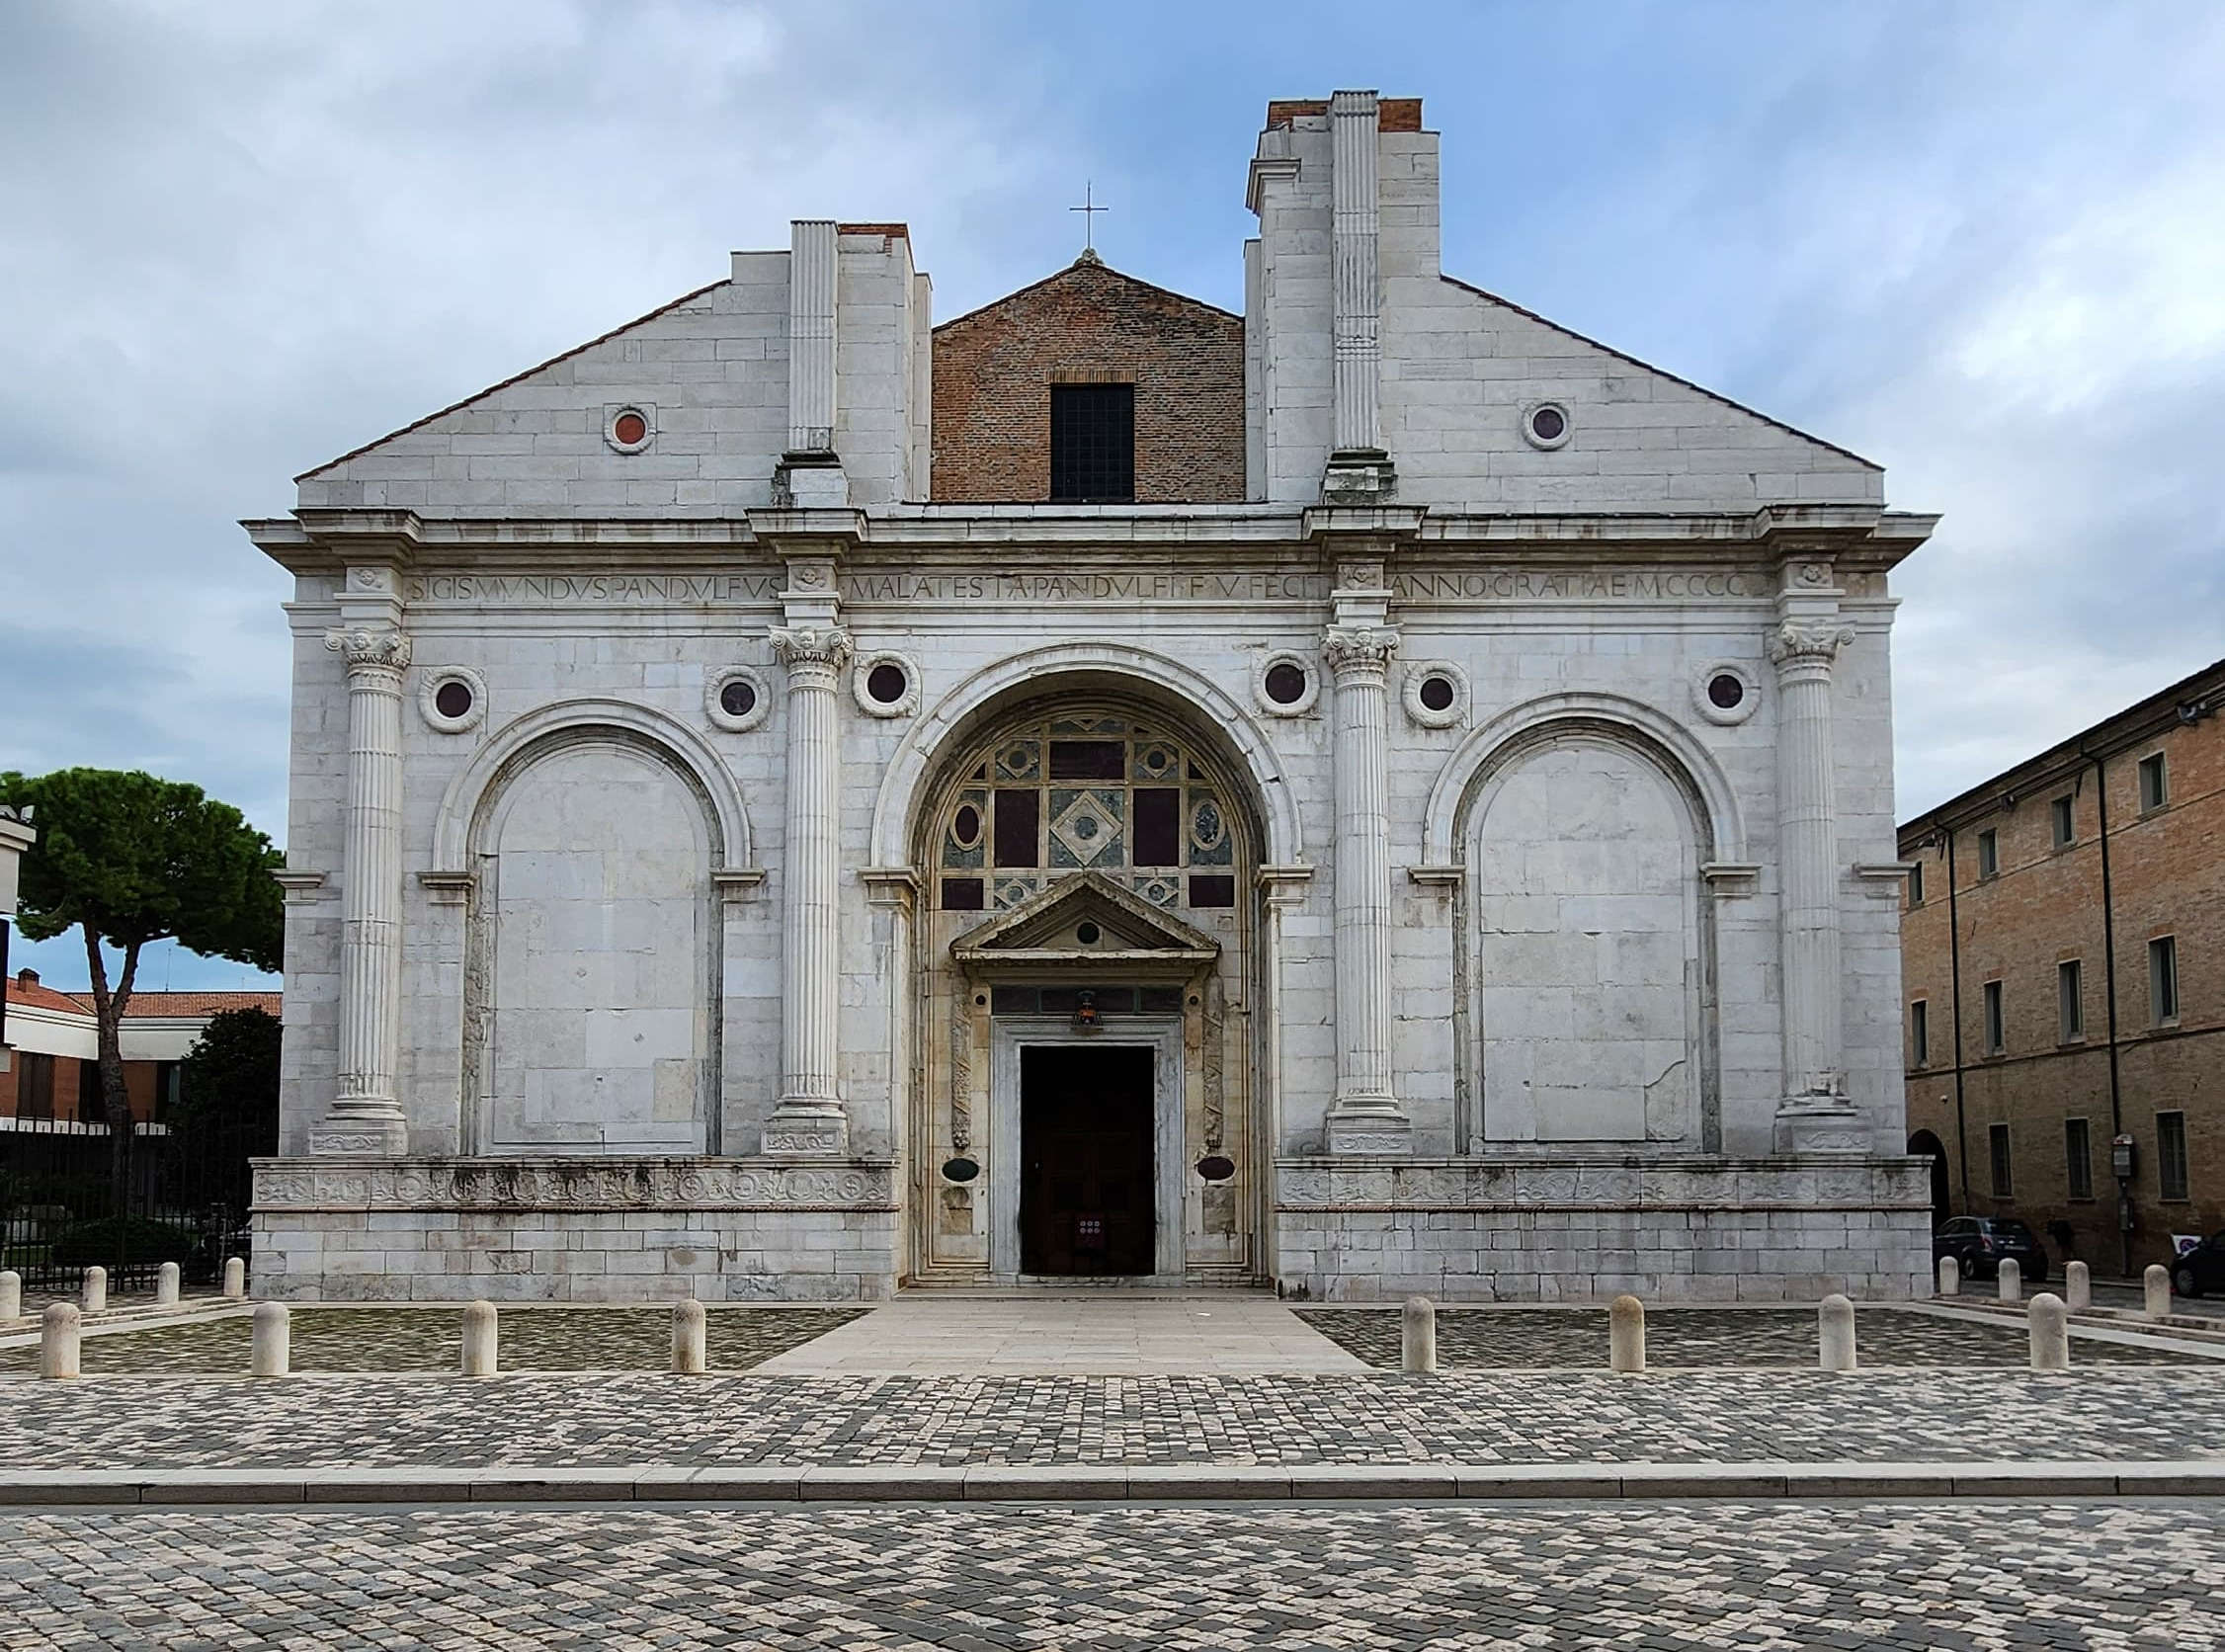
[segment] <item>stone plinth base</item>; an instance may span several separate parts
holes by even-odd
[[[1806,1301],[1834,1292],[1868,1300],[1917,1298],[1931,1294],[1929,1161],[1904,1158],[1657,1159],[1569,1155],[1516,1160],[1446,1159],[1374,1164],[1333,1159],[1278,1159],[1275,1272],[1283,1294],[1321,1300],[1392,1300],[1416,1293],[1446,1301],[1604,1301],[1625,1291],[1651,1302]]]
[[[695,1297],[705,1301],[880,1299],[892,1294],[902,1251],[890,1162],[853,1159],[802,1164],[762,1159],[318,1159],[256,1160],[252,1292],[276,1299],[630,1301]]]

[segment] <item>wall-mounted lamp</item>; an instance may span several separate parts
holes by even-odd
[[[1094,991],[1083,990],[1078,993],[1072,1021],[1073,1030],[1077,1032],[1092,1032],[1102,1030],[1103,1022],[1095,1001]]]

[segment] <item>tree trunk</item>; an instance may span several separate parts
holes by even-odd
[[[112,1196],[115,1214],[124,1214],[128,1206],[130,1162],[134,1131],[121,1051],[120,1026],[132,994],[140,948],[136,941],[125,945],[123,968],[114,992],[110,988],[97,935],[90,925],[82,925],[89,959],[89,976],[96,1009],[98,1064],[104,1109],[112,1143]]]

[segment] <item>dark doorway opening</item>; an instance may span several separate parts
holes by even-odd
[[[1929,1156],[1931,1160],[1931,1195],[1935,1231],[1949,1218],[1949,1177],[1943,1145],[1933,1132],[1923,1129],[1910,1137],[1906,1150],[1912,1156]]]
[[[1082,1046],[1023,1046],[1021,1055],[1023,1188],[1021,1200],[1022,1272],[1032,1275],[1103,1276],[1151,1274],[1154,1270],[1153,1050],[1149,1046],[1093,1044]]]

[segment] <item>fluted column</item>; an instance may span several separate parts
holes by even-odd
[[[1333,440],[1321,486],[1326,503],[1362,504],[1385,502],[1395,495],[1396,471],[1381,443],[1380,400],[1381,347],[1379,99],[1374,91],[1339,91],[1331,99],[1331,333],[1333,368]]]
[[[339,1041],[337,1089],[323,1120],[310,1131],[312,1154],[400,1154],[406,1149],[406,1127],[397,1093],[402,940],[401,751],[402,675],[410,660],[411,638],[401,630],[357,626],[328,631],[324,643],[346,659],[349,711],[348,789],[342,875],[343,923],[340,968]]]
[[[1840,878],[1832,706],[1832,670],[1838,651],[1854,639],[1854,628],[1832,616],[1783,619],[1770,638],[1770,653],[1777,668],[1777,758],[1781,981],[1785,1098],[1778,1115],[1777,1143],[1783,1150],[1848,1147],[1853,1113],[1845,1100],[1839,894]]]
[[[849,633],[832,625],[774,629],[771,640],[787,673],[786,813],[781,872],[783,892],[783,1091],[764,1138],[767,1153],[832,1156],[847,1151],[847,1120],[837,1082],[839,1004],[839,680],[852,652]]]
[[[1334,940],[1339,1085],[1328,1126],[1328,1148],[1334,1153],[1392,1154],[1411,1152],[1411,1124],[1393,1092],[1391,1057],[1391,877],[1388,847],[1387,666],[1398,645],[1398,632],[1383,625],[1333,626],[1325,635],[1323,652],[1334,676],[1334,775],[1335,796]]]

